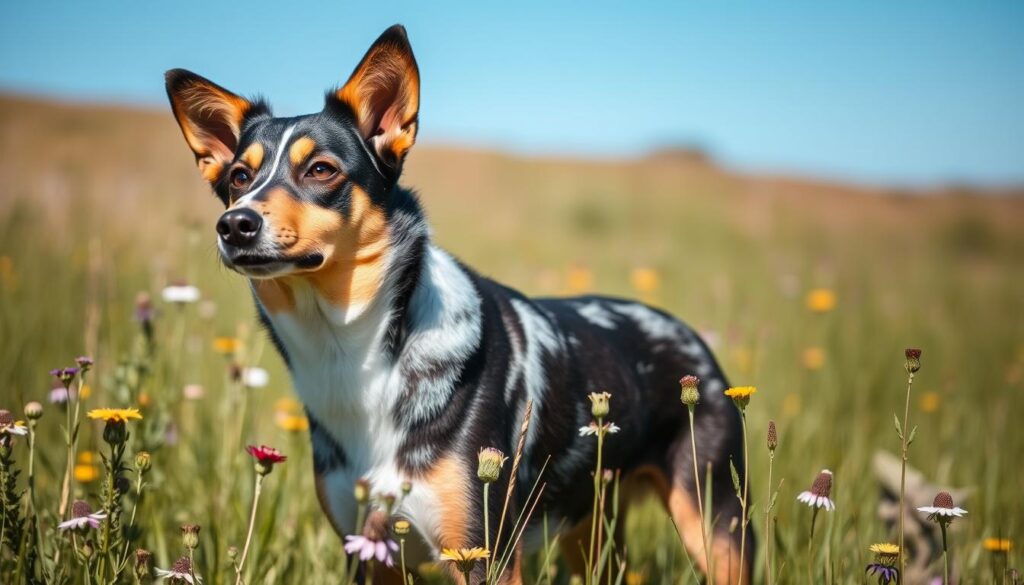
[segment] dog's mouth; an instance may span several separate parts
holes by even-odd
[[[237,252],[229,255],[225,254],[220,255],[224,262],[229,268],[249,277],[266,278],[277,276],[297,270],[312,270],[320,267],[324,261],[324,257],[321,253],[316,252],[295,256],[261,254],[257,253]]]

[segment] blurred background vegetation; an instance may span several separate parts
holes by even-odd
[[[759,387],[750,409],[753,499],[763,506],[768,455],[762,441],[769,418],[777,421],[781,437],[774,477],[785,479],[777,510],[783,571],[799,567],[810,513],[794,499],[823,467],[835,471],[837,511],[826,526],[837,583],[861,583],[868,544],[890,538],[876,514],[879,488],[870,464],[877,450],[898,451],[891,413],[903,409],[903,348],[921,346],[924,366],[915,383],[911,419],[920,426],[910,463],[938,485],[972,488],[968,519],[954,525],[956,562],[965,563],[964,583],[989,582],[994,557],[981,546],[987,536],[1020,537],[1024,517],[1021,416],[1024,376],[1024,190],[956,187],[898,191],[788,177],[731,173],[697,150],[664,150],[631,160],[535,158],[436,146],[415,147],[402,182],[420,192],[439,243],[483,273],[533,295],[594,292],[642,298],[673,312],[705,334],[734,384]],[[219,266],[212,225],[221,207],[202,182],[169,112],[122,107],[80,106],[5,95],[0,106],[0,406],[20,413],[24,401],[45,401],[54,383],[48,372],[84,353],[97,359],[90,404],[110,407],[123,396],[167,407],[139,428],[159,471],[143,512],[153,519],[145,538],[165,567],[177,556],[177,525],[188,520],[204,525],[201,572],[214,582],[225,573],[224,550],[243,539],[251,481],[244,452],[226,452],[223,428],[238,423],[241,440],[278,445],[290,458],[269,480],[273,498],[253,569],[272,582],[324,582],[337,571],[341,547],[315,502],[308,445],[302,425],[285,416],[296,412],[286,371],[259,329],[245,280]],[[630,519],[628,546],[632,582],[678,582],[688,577],[687,563],[665,514],[651,505]],[[137,350],[138,327],[132,316],[139,292],[151,294],[157,309],[157,354],[141,387],[121,395],[119,365]],[[63,463],[57,406],[46,406],[39,489],[55,490]],[[270,371],[267,387],[244,389],[246,410],[237,409],[226,368],[234,362]],[[180,308],[159,301],[161,288],[177,281],[199,286],[203,301]],[[214,350],[216,338],[238,338],[240,349],[228,358]],[[96,450],[100,444],[99,426],[85,430],[82,448]],[[202,385],[203,397],[183,397],[186,384]],[[96,483],[81,483],[83,494],[98,491]],[[1007,562],[1020,562],[1019,549],[1012,548]],[[761,506],[753,520],[761,533]]]

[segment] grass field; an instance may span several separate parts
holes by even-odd
[[[809,509],[795,500],[823,467],[834,471],[836,512],[819,516],[813,582],[864,583],[870,544],[896,538],[879,517],[880,487],[871,463],[878,451],[899,452],[892,413],[903,413],[905,392],[904,347],[924,350],[910,405],[911,425],[919,425],[909,459],[934,485],[969,489],[961,504],[970,514],[950,527],[950,549],[960,583],[1000,583],[1006,567],[1023,564],[1019,546],[1024,524],[1021,417],[1024,405],[1024,191],[983,192],[963,187],[914,192],[730,173],[689,152],[662,152],[631,162],[534,159],[427,145],[413,149],[403,183],[418,188],[439,243],[482,272],[531,294],[598,292],[643,298],[673,312],[706,334],[734,384],[758,387],[749,408],[753,521],[763,544],[768,455],[764,438],[769,418],[776,421],[781,436],[772,476],[784,479],[775,509],[777,583],[806,583]],[[5,96],[0,104],[0,405],[20,418],[26,402],[42,401],[34,475],[48,556],[64,538],[54,532],[66,450],[61,429],[66,412],[46,398],[56,383],[48,372],[84,354],[95,358],[86,408],[140,406],[145,419],[130,424],[129,461],[137,449],[151,451],[153,464],[138,512],[138,545],[153,551],[155,566],[167,568],[182,554],[179,524],[201,525],[195,568],[208,584],[235,580],[227,548],[244,544],[253,487],[252,463],[243,444],[266,442],[289,455],[266,481],[246,582],[323,583],[341,580],[344,553],[315,499],[308,440],[293,406],[287,372],[257,326],[246,283],[217,262],[212,225],[221,205],[206,191],[169,112],[61,105]],[[629,516],[625,546],[627,583],[694,583],[695,579],[666,514],[652,504]],[[86,421],[79,441],[80,479],[88,479],[105,447],[100,423]],[[146,353],[134,315],[140,291],[154,298],[155,350]],[[179,280],[199,287],[204,301],[179,307],[160,301],[160,290]],[[228,374],[233,364],[266,368],[270,382],[263,388],[244,388]],[[565,570],[550,575],[536,555],[528,559],[526,573],[568,583]],[[74,487],[98,507],[102,475]],[[25,489],[27,444],[18,438],[12,455],[23,469],[16,488]],[[1008,554],[985,550],[986,537],[1013,540]],[[239,340],[230,356],[215,351],[217,337]],[[0,577],[13,571],[13,555],[3,550]],[[428,116],[420,137],[431,137]]]

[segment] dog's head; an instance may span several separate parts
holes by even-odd
[[[204,78],[182,69],[167,72],[166,85],[173,111],[202,174],[227,209],[216,222],[219,250],[225,265],[253,279],[274,279],[291,275],[338,284],[337,271],[345,272],[352,281],[352,267],[377,262],[388,247],[387,205],[405,158],[416,137],[419,96],[419,73],[404,28],[396,25],[385,31],[371,47],[342,88],[328,93],[322,112],[294,118],[274,118],[264,102],[245,99]],[[344,290],[327,291],[339,304],[359,301],[354,296],[373,296],[378,274],[365,283],[344,282]]]

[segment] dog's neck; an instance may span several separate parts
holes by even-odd
[[[455,365],[477,345],[480,333],[479,298],[468,275],[453,258],[430,242],[423,216],[411,194],[400,193],[408,199],[392,213],[388,223],[388,244],[379,261],[383,263],[378,288],[370,301],[360,306],[339,306],[324,295],[322,283],[303,277],[292,278],[286,283],[257,282],[254,289],[266,321],[290,369],[297,392],[313,416],[334,428],[370,418],[367,414],[391,412],[399,401],[409,397],[410,377],[420,376],[436,364]],[[437,408],[448,397],[455,380],[448,376],[433,377],[425,382],[417,377],[416,399],[401,407],[416,410]],[[287,284],[287,310],[272,310],[268,288]],[[371,432],[384,429],[364,428]]]

